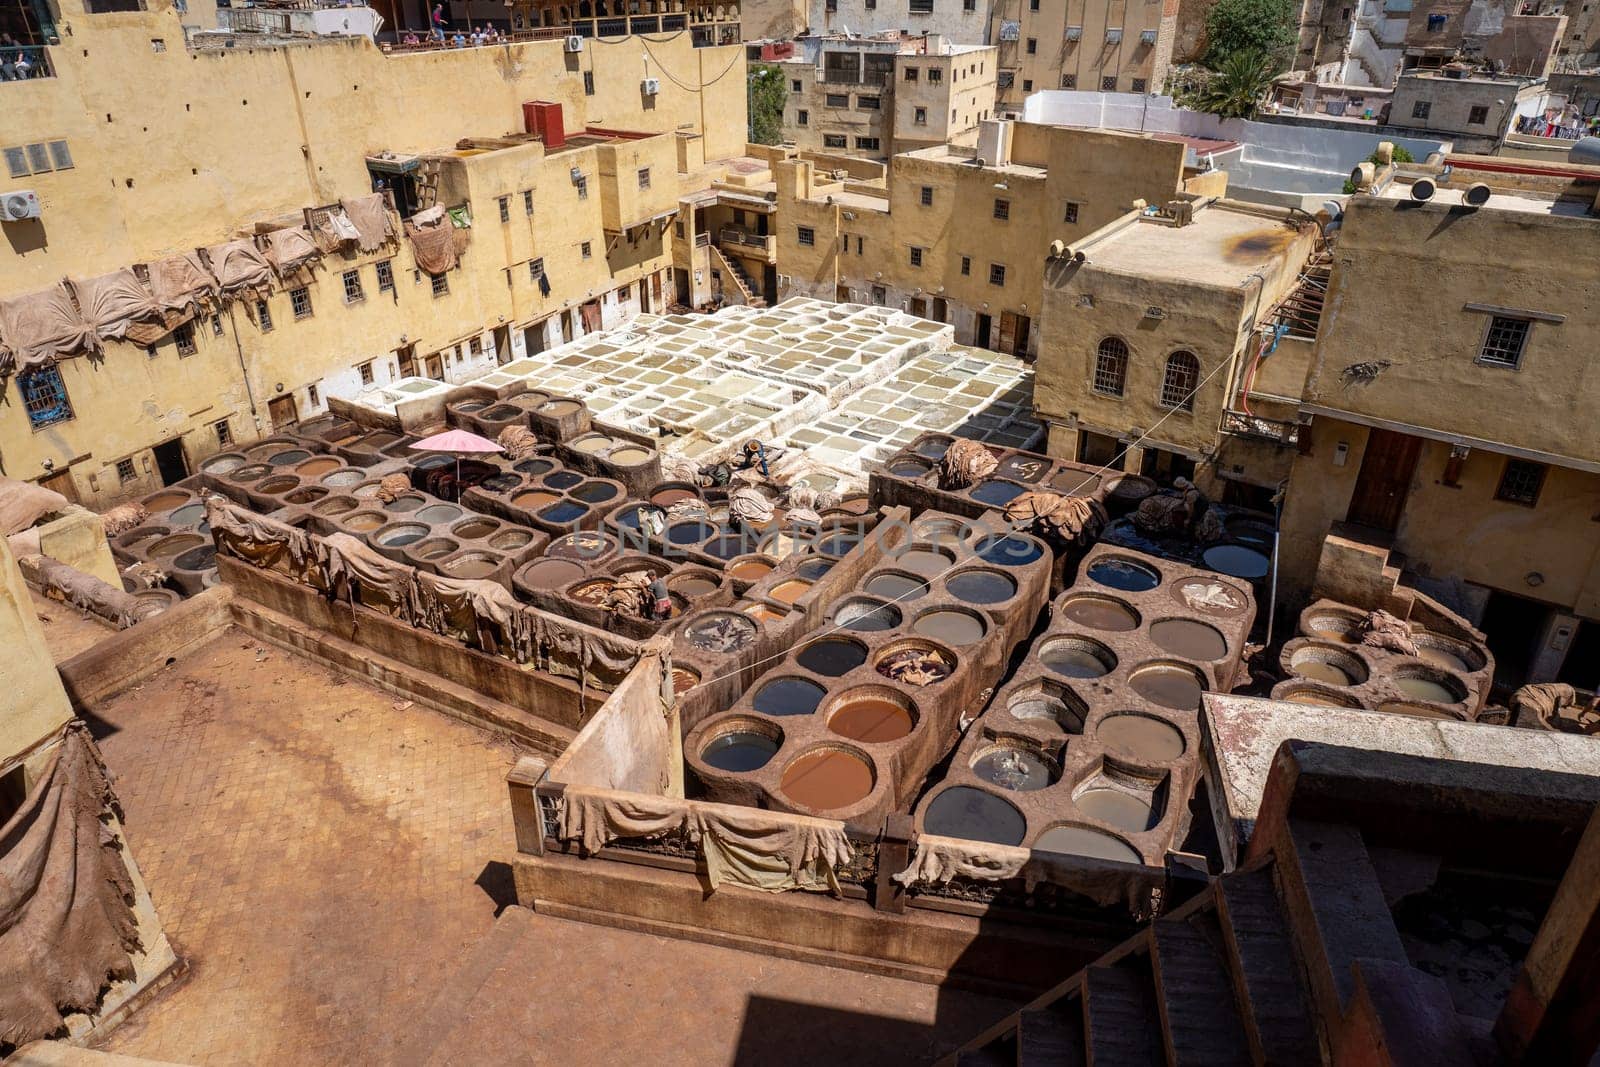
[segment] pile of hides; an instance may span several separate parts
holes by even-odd
[[[650,587],[653,579],[649,571],[640,570],[623,574],[605,588],[601,603],[610,615],[641,619],[652,619],[655,599]]]
[[[512,461],[519,461],[535,453],[540,445],[539,440],[528,427],[520,425],[513,425],[503,428],[496,440]]]
[[[190,251],[148,264],[150,283],[157,305],[165,312],[189,312],[214,303],[220,290],[218,282],[197,251]]]
[[[102,514],[102,521],[105,534],[109,539],[145,523],[148,516],[146,509],[138,501],[114,506]]]
[[[385,504],[391,503],[399,497],[407,493],[411,488],[410,477],[405,473],[391,473],[381,478],[376,494],[377,498]]]
[[[1162,493],[1150,496],[1141,501],[1132,517],[1133,524],[1143,533],[1154,536],[1181,536],[1187,533],[1190,523],[1202,509],[1205,499],[1196,488],[1184,478],[1175,480],[1176,493]]]
[[[458,579],[417,571],[414,595],[414,623],[443,636],[450,636],[490,654],[501,654],[520,662],[531,657],[533,650],[533,629],[522,607],[505,587],[492,581],[480,579]]]
[[[62,494],[33,483],[0,477],[0,535],[8,536],[30,528],[46,517],[64,511],[70,504]]]
[[[214,275],[222,292],[231,294],[247,290],[265,292],[272,279],[272,266],[250,238],[243,238],[210,247],[205,251]]]
[[[952,442],[939,464],[939,486],[945,490],[959,490],[967,488],[992,473],[998,465],[998,461],[992,452],[981,443],[963,438],[958,438]]]
[[[1523,686],[1514,692],[1510,702],[1514,725],[1521,727],[1544,728],[1564,732],[1600,736],[1600,696],[1582,693],[1569,685],[1561,683],[1537,683]]]
[[[964,839],[945,837],[923,833],[917,837],[916,852],[907,868],[891,877],[909,889],[926,884],[947,884],[957,877],[983,882],[1006,881],[1020,878],[1030,895],[1041,882],[1063,887],[1108,908],[1122,902],[1136,918],[1148,912],[1147,885],[1125,864]]]
[[[71,283],[84,320],[94,329],[97,349],[106,341],[125,338],[134,323],[161,318],[161,310],[156,299],[130,268],[125,268],[95,278]]]
[[[1091,497],[1068,496],[1042,491],[1030,491],[1022,494],[1005,507],[1005,517],[1014,529],[1029,530],[1056,542],[1086,544],[1096,537],[1108,518],[1103,506]]]
[[[167,580],[168,574],[153,563],[142,561],[130,565],[121,571],[124,587],[130,592],[146,591],[163,587]]]
[[[878,669],[890,678],[912,686],[923,687],[943,680],[953,674],[953,665],[943,653],[931,650],[909,648],[891,654],[880,661]]]
[[[31,555],[18,561],[47,598],[68,603],[79,610],[106,620],[120,629],[126,629],[138,621],[138,602],[134,596],[123,589],[112,586],[96,576],[82,572],[49,556]]]
[[[440,207],[434,207],[419,213],[406,223],[405,232],[411,244],[415,261],[419,268],[431,275],[443,274],[457,266],[458,254],[455,234],[456,228]]]
[[[1359,644],[1382,649],[1406,656],[1418,656],[1418,648],[1412,636],[1411,628],[1407,622],[1380,608],[1372,612],[1358,624]]]
[[[796,889],[839,893],[837,871],[849,863],[854,853],[842,822],[759,809],[578,786],[567,786],[557,834],[561,840],[578,841],[590,855],[618,838],[656,838],[675,832],[697,845],[705,861],[707,878],[713,891],[725,882],[772,893]]]
[[[762,527],[771,522],[774,510],[773,502],[766,493],[757,487],[746,485],[731,491],[728,501],[729,514],[740,526],[746,529]]]
[[[320,254],[328,254],[354,245],[358,245],[361,239],[361,234],[342,207],[319,213],[314,219],[312,225],[312,238]]]
[[[134,890],[118,844],[106,820],[119,813],[104,765],[83,721],[66,723],[46,765],[19,810],[0,829],[0,969],[0,1044],[20,1045],[58,1033],[63,1027],[65,1014],[94,1012],[107,982],[134,978],[133,954],[142,948],[133,909]]]
[[[266,235],[267,245],[267,259],[280,278],[288,277],[309,263],[319,258],[321,253],[306,227],[302,225],[273,230]]]
[[[350,223],[358,233],[357,246],[364,253],[376,251],[394,239],[395,230],[383,193],[373,193],[366,196],[341,200],[341,206]]]
[[[230,502],[218,495],[211,495],[205,501],[206,518],[215,539],[217,550],[261,568],[278,568],[299,577],[305,576],[314,561],[314,552],[307,531],[265,517]]]
[[[693,460],[679,453],[671,452],[662,452],[660,458],[663,480],[680,482],[692,485],[698,484],[699,474],[699,467]]]
[[[54,363],[57,359],[83,352],[99,352],[99,346],[95,326],[80,313],[66,284],[62,282],[49,288],[0,301],[0,373],[8,374]]]

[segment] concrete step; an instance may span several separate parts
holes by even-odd
[[[1218,882],[1217,907],[1239,1013],[1254,1062],[1271,1065],[1300,1065],[1318,1062],[1321,1058],[1309,1011],[1309,1000],[1287,921],[1281,908],[1271,868],[1225,874]]]
[[[1251,1061],[1249,1045],[1235,1001],[1235,992],[1227,963],[1220,924],[1214,911],[1200,910],[1184,919],[1159,919],[1151,929],[1156,990],[1168,1063],[1174,1067],[1248,1065]]]
[[[1082,1002],[1075,997],[1065,997],[1045,1007],[1024,1009],[1019,1014],[1018,1042],[1016,1064],[1020,1067],[1086,1067]]]
[[[1147,961],[1129,957],[1112,967],[1092,966],[1086,969],[1083,995],[1085,1007],[1087,1067],[1158,1067],[1163,1061],[1162,1041],[1159,1035],[1160,1022]]]

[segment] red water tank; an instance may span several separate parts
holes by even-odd
[[[526,132],[539,137],[544,143],[547,149],[556,149],[565,145],[564,123],[562,105],[558,102],[542,101],[533,101],[522,104]]]

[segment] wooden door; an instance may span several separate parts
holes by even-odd
[[[69,470],[64,470],[39,480],[38,484],[47,489],[52,490],[62,495],[69,501],[75,503],[79,503],[79,496],[72,476]]]
[[[935,297],[932,302],[932,316],[933,320],[941,323],[946,322],[947,313],[947,301],[943,298]]]
[[[1018,315],[1016,319],[1016,326],[1013,346],[1009,351],[1018,358],[1026,356],[1030,338],[1031,320],[1028,316]]]
[[[911,314],[920,318],[927,318],[927,301],[923,298],[911,298],[909,310]]]
[[[427,377],[436,380],[444,381],[444,371],[442,354],[436,353],[425,358]]]
[[[1002,313],[998,341],[993,347],[995,351],[1008,352],[1013,352],[1017,333],[1018,316],[1013,312],[1007,311]]]
[[[298,419],[296,399],[293,395],[283,395],[271,398],[268,404],[270,417],[274,430],[295,423]]]
[[[1421,451],[1422,438],[1375,428],[1370,433],[1346,521],[1392,533],[1398,526]]]

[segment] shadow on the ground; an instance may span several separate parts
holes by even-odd
[[[946,1025],[929,1025],[867,1012],[848,1011],[840,1008],[753,995],[748,998],[738,1044],[731,1063],[747,1067],[808,1062],[840,1067],[857,1064],[885,1067],[897,1064],[927,1064],[952,1050],[992,1020],[982,1018],[952,1027],[948,1019],[939,1020]]]
[[[495,916],[498,917],[505,908],[517,904],[512,866],[500,861],[489,861],[474,883],[496,904]]]

